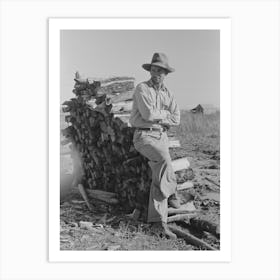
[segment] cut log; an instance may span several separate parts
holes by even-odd
[[[181,214],[193,214],[198,213],[201,211],[197,209],[190,210],[184,209],[182,209],[168,208],[168,214],[169,216]]]
[[[78,77],[80,78],[74,78],[74,81],[79,84],[88,84],[89,82],[89,80],[87,79],[82,78]]]
[[[75,73],[75,79],[80,79],[81,77],[79,72],[77,70]]]
[[[113,114],[114,118],[119,119],[122,123],[122,127],[131,127],[131,124],[129,122],[130,114],[126,113],[123,114],[119,113],[115,113]]]
[[[131,79],[121,80],[120,79],[112,81],[106,82],[104,80],[102,81],[97,81],[100,83],[100,87],[96,87],[96,89],[95,91],[97,96],[99,96],[109,94],[114,94],[118,95],[119,93],[124,92],[130,91],[134,89],[134,78]]]
[[[106,107],[106,106],[105,102],[101,102],[103,103],[97,105],[96,102],[96,100],[92,99],[94,100],[90,100],[86,102],[88,106],[92,109],[105,109]]]
[[[112,76],[114,77],[103,78],[89,77],[86,79],[80,79],[84,81],[88,80],[91,84],[95,82],[99,82],[101,87],[109,85],[111,83],[118,82],[123,81],[121,82],[128,81],[135,81],[135,79],[134,77],[126,76]]]
[[[177,189],[178,191],[187,189],[191,188],[195,187],[194,186],[193,182],[189,181],[187,181],[185,182],[177,185]]]
[[[89,201],[89,199],[86,191],[83,185],[82,184],[78,184],[78,189],[87,206],[90,211],[91,209],[92,211],[93,207]]]
[[[121,113],[117,112],[119,113],[113,113],[112,116],[114,119],[117,118],[123,117],[124,118],[129,119],[129,118],[131,114],[128,112]]]
[[[127,215],[126,216],[131,219],[137,221],[139,218],[141,213],[139,209],[134,209],[132,213]]]
[[[177,237],[183,238],[187,243],[197,246],[204,249],[211,250],[217,250],[217,249],[209,245],[209,244],[202,240],[196,237],[188,232],[178,228],[176,226],[170,225],[169,224],[169,229],[177,235]]]
[[[132,99],[134,92],[135,91],[126,91],[128,92],[124,92],[117,95],[107,94],[106,97],[105,101],[107,105],[109,105],[113,103],[121,102],[123,101],[132,100]]]
[[[87,101],[87,105],[91,107],[90,108],[94,109],[95,108],[96,108],[98,104],[96,104],[96,99],[92,99]]]
[[[205,177],[206,180],[219,187],[220,187],[220,185],[214,181],[210,179],[207,177]]]
[[[118,204],[119,202],[119,200],[111,195],[109,194],[111,193],[104,194],[107,192],[102,192],[94,190],[88,190],[88,193],[90,197],[107,203],[110,204]]]
[[[185,169],[189,168],[190,164],[187,158],[188,157],[182,157],[184,158],[175,159],[177,160],[172,160],[172,165],[174,172]]]
[[[195,217],[198,215],[195,213],[189,213],[185,214],[179,214],[168,217],[167,220],[168,223],[172,222],[185,220],[190,221],[190,219]]]
[[[133,101],[122,101],[120,102],[111,104],[112,106],[111,111],[110,109],[110,113],[127,112],[131,112],[133,103]]]
[[[218,237],[220,236],[220,227],[219,225],[203,219],[201,218],[194,218],[190,220],[190,226],[198,230],[210,232],[211,233]]]
[[[170,207],[168,209],[168,215],[180,214],[184,214],[189,213],[199,212],[200,211],[196,209],[193,203],[193,201],[190,202],[183,205],[178,209]]]

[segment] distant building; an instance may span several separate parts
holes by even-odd
[[[194,108],[190,110],[191,112],[195,114],[199,113],[203,114],[204,113],[204,109],[203,108],[200,104],[198,105]]]
[[[198,105],[194,108],[193,109],[189,108],[188,111],[194,114],[198,113],[202,114],[207,115],[219,112],[219,108],[214,106],[210,104],[200,104]]]

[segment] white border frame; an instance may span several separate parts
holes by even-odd
[[[180,262],[184,261],[189,262],[227,262],[231,260],[231,201],[230,197],[231,189],[231,81],[231,20],[228,18],[198,19],[192,18],[106,18],[84,19],[59,19],[49,19],[49,261],[56,262],[128,262],[166,262]],[[149,251],[149,253],[142,251],[117,251],[113,252],[107,251],[60,251],[59,234],[60,236],[59,219],[59,194],[60,186],[59,135],[60,125],[59,117],[60,107],[60,30],[68,30],[82,29],[87,30],[93,29],[97,30],[116,29],[132,30],[143,29],[161,29],[165,30],[180,29],[184,30],[188,29],[197,30],[220,30],[220,96],[221,118],[221,237],[221,249],[217,251]]]

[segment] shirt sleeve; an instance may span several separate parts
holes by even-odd
[[[172,126],[175,126],[180,124],[180,110],[178,105],[175,100],[174,95],[169,93],[170,97],[170,103],[169,110],[170,114],[164,119],[162,121],[163,126],[165,124]]]
[[[150,95],[147,91],[144,86],[140,84],[136,88],[134,96],[136,103],[137,101],[138,109],[143,119],[147,121],[154,122],[160,121],[166,119],[170,114],[171,113],[167,110],[161,110],[157,109]]]

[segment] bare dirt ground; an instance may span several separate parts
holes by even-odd
[[[121,212],[118,207],[114,207],[95,200],[91,201],[94,207],[92,211],[88,210],[86,205],[76,188],[71,188],[72,177],[71,172],[71,159],[65,155],[61,155],[61,197],[60,220],[60,246],[61,250],[200,250],[203,248],[189,244],[183,239],[171,240],[155,235],[150,227],[150,225],[142,221],[136,221],[129,218],[126,214]],[[220,140],[217,133],[199,134],[179,130],[178,133],[182,147],[175,152],[180,156],[187,156],[190,162],[195,175],[193,180],[194,184],[193,188],[186,190],[194,196],[194,204],[200,212],[200,216],[207,220],[219,226],[220,220]],[[184,230],[193,234],[213,247],[218,250],[220,247],[220,241],[218,236],[205,231],[194,231],[191,227],[184,223],[178,224],[172,223],[175,227],[184,228]]]
[[[216,223],[219,223],[220,211],[220,160],[219,137],[211,135],[211,136],[202,137],[196,136],[198,137],[184,138],[180,137],[182,146],[181,151],[181,155],[187,156],[194,171],[195,176],[193,180],[194,184],[194,188],[189,191],[195,195],[196,207],[202,210],[208,219]]]

